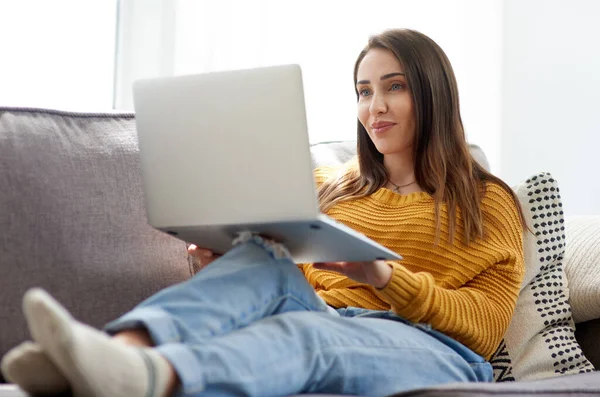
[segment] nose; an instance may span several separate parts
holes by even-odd
[[[374,94],[372,97],[371,103],[369,109],[370,113],[374,115],[383,114],[388,111],[387,110],[387,105],[385,99],[382,95]]]

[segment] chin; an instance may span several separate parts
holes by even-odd
[[[369,134],[369,136],[375,147],[377,151],[383,155],[387,155],[405,153],[412,150],[412,142],[397,136],[387,135],[375,137]]]
[[[374,144],[378,152],[379,152],[384,155],[395,154],[393,153],[403,152],[402,148],[397,145],[391,144],[387,142],[383,141],[373,141]]]

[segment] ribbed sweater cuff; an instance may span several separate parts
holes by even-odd
[[[426,277],[420,277],[416,274],[412,273],[403,266],[394,262],[387,262],[392,265],[393,269],[392,277],[386,286],[378,292],[380,293],[398,314],[406,316],[410,312],[410,320],[417,321],[424,315],[427,309],[431,291],[433,287]]]

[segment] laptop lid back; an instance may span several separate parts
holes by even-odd
[[[221,225],[313,219],[319,214],[313,179],[301,71],[297,64],[271,67],[144,80],[134,82],[134,99],[144,188],[149,224],[158,228],[186,226]]]

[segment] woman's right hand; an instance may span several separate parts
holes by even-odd
[[[187,249],[189,254],[193,257],[196,258],[199,264],[199,270],[203,269],[204,267],[208,265],[221,256],[212,252],[210,249],[201,248],[193,244],[190,244]]]

